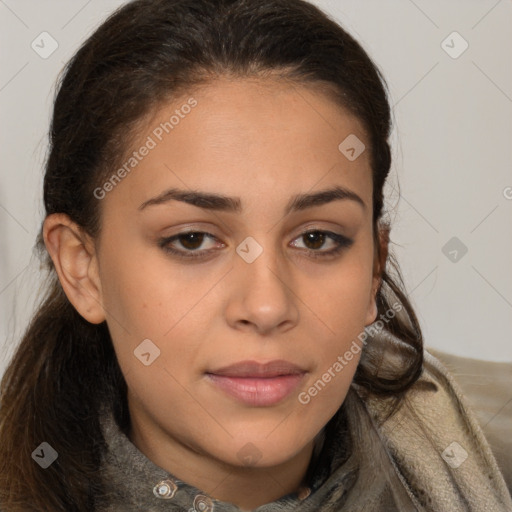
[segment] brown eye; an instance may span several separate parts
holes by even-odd
[[[201,258],[203,259],[214,251],[224,246],[214,235],[206,232],[197,232],[192,231],[180,233],[159,240],[158,245],[168,254],[185,259]]]
[[[319,231],[312,231],[303,235],[303,239],[307,248],[310,249],[320,249],[324,243],[326,238],[325,234]]]
[[[292,246],[307,252],[313,258],[321,257],[325,258],[334,257],[341,253],[344,250],[349,248],[355,241],[340,234],[322,230],[312,230],[303,233],[293,241]]]
[[[177,239],[184,248],[192,250],[197,249],[202,245],[204,238],[204,233],[196,232],[192,232],[184,234],[178,236]]]

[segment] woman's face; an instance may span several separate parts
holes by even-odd
[[[132,424],[130,435],[156,463],[190,451],[232,465],[272,466],[287,461],[305,449],[342,404],[360,358],[358,334],[376,318],[372,213],[372,186],[369,151],[362,146],[368,141],[359,121],[315,90],[274,81],[220,80],[160,110],[137,139],[122,177],[101,189],[102,229],[97,248],[101,300],[119,363],[126,380]]]

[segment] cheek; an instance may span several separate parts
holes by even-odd
[[[102,299],[108,326],[120,362],[134,356],[133,352],[143,340],[150,339],[159,347],[163,334],[169,330],[179,317],[179,312],[169,300],[169,296],[176,296],[176,281],[162,279],[162,270],[156,262],[149,258],[147,252],[143,254],[132,247],[130,251],[126,251],[120,246],[114,250],[105,250],[102,256],[100,277],[102,289]],[[131,255],[128,257],[121,257],[123,253]]]
[[[308,299],[314,307],[318,314],[338,335],[352,329],[364,327],[365,321],[372,295],[372,262],[365,251],[359,250],[350,254],[338,264],[332,266],[328,271],[324,270],[322,276],[308,277]]]
[[[187,369],[194,367],[200,347],[201,337],[196,334],[205,328],[204,321],[214,313],[204,310],[212,306],[204,298],[218,277],[217,272],[210,272],[207,278],[199,272],[181,269],[175,264],[171,265],[165,254],[145,248],[130,250],[130,258],[119,258],[123,251],[121,247],[117,250],[103,253],[101,276],[103,303],[111,336],[120,366],[125,374],[142,371],[141,380],[146,368],[136,356],[142,351],[141,344],[146,342],[153,361],[153,353],[159,356],[151,363],[150,380],[159,375],[162,382],[169,389],[169,373],[184,381]]]
[[[333,266],[329,275],[315,281],[319,285],[311,289],[311,302],[317,317],[321,322],[318,326],[318,334],[314,337],[318,364],[310,380],[310,385],[317,381],[316,389],[311,390],[312,396],[319,396],[318,404],[331,400],[335,396],[341,399],[348,388],[355,372],[361,355],[363,335],[369,306],[372,295],[372,260],[368,256],[370,249],[355,251],[337,266]]]
[[[300,391],[297,397],[298,407],[297,422],[304,426],[304,432],[315,432],[320,430],[336,412],[342,404],[348,392],[358,365],[361,353],[360,343],[340,340],[325,349],[321,362]]]
[[[371,281],[359,274],[349,272],[338,274],[339,282],[335,283],[331,282],[327,290],[320,294],[314,303],[322,306],[318,311],[318,317],[322,319],[323,326],[318,328],[318,332],[313,334],[315,367],[297,399],[304,407],[302,412],[304,421],[313,421],[319,426],[334,414],[344,400],[357,369],[363,347],[363,338]]]
[[[123,323],[127,330],[138,336],[162,336],[180,316],[182,303],[187,301],[187,294],[194,286],[184,287],[180,273],[173,270],[163,254],[140,243],[124,244],[121,239],[116,247],[107,247],[102,254],[101,276],[103,305],[115,324],[116,320]]]

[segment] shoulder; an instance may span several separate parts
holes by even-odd
[[[425,351],[423,370],[419,379],[406,394],[397,412],[387,419],[385,415],[387,400],[376,397],[364,399],[371,415],[375,420],[382,437],[403,478],[415,492],[429,497],[430,508],[436,510],[484,510],[493,511],[512,510],[512,501],[499,468],[475,416],[455,379],[438,358]]]

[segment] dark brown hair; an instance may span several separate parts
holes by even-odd
[[[44,181],[45,214],[65,213],[94,238],[101,228],[100,202],[92,193],[121,161],[139,122],[165,102],[173,101],[182,93],[221,76],[242,77],[263,77],[276,74],[293,83],[316,85],[319,90],[330,90],[333,98],[359,118],[367,133],[372,164],[374,231],[377,252],[383,212],[383,188],[390,169],[390,111],[383,79],[363,48],[337,24],[317,8],[303,0],[135,0],[117,10],[88,38],[64,69],[58,85],[50,131],[50,147]],[[90,324],[75,310],[64,293],[40,233],[36,242],[48,271],[48,287],[2,379],[0,410],[0,509],[10,512],[37,510],[70,512],[94,510],[103,485],[97,473],[104,445],[99,424],[100,407],[105,404],[112,409],[121,426],[129,421],[126,399],[126,384],[118,365],[106,323]],[[386,322],[378,338],[388,340],[383,346],[367,342],[353,383],[369,393],[399,399],[418,378],[422,368],[422,334],[394,259],[389,254],[377,298],[380,315],[400,304],[402,310]],[[32,451],[45,440],[60,454],[56,462],[44,471],[31,459]],[[399,353],[401,364],[390,362]]]

